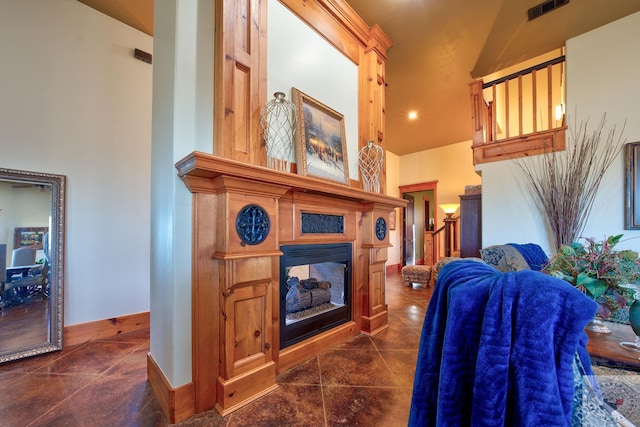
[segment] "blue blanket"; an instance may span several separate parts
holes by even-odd
[[[522,244],[508,243],[508,245],[514,247],[523,257],[528,264],[531,269],[535,271],[539,271],[548,263],[548,258],[546,254],[539,245],[532,243]]]
[[[574,389],[572,364],[575,353],[586,356],[584,327],[595,314],[596,304],[582,293],[563,281],[535,271],[525,271],[502,273],[487,265],[477,262],[461,260],[447,264],[441,270],[425,317],[418,356],[409,422],[409,426],[571,426],[571,411]],[[588,357],[583,362],[590,373],[590,363]]]

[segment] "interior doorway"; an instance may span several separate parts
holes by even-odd
[[[403,186],[398,187],[401,197],[409,201],[408,205],[403,209],[403,237],[402,246],[403,250],[402,259],[403,265],[424,264],[424,233],[428,231],[433,231],[437,222],[437,181],[431,181],[422,183]]]
[[[415,199],[413,195],[408,193],[406,194],[402,194],[402,198],[408,201],[407,206],[403,208],[403,241],[402,245],[403,251],[403,265],[415,265],[415,226],[414,213]]]

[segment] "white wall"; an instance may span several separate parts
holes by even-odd
[[[294,87],[344,116],[349,174],[351,179],[358,180],[358,67],[306,24],[277,1],[268,1],[268,24],[267,93],[268,99],[272,99],[274,93],[279,91],[285,93],[287,99],[291,100],[291,88]],[[295,162],[294,156],[288,160]]]
[[[67,175],[64,323],[70,325],[149,310],[149,224],[151,101],[152,66],[133,58],[133,48],[152,52],[152,38],[74,0],[3,0],[0,10],[0,127],[1,167]]]
[[[640,94],[637,72],[640,67],[640,50],[637,45],[640,38],[640,13],[636,13],[567,41],[566,61],[567,65],[567,112],[569,116],[574,115],[580,120],[590,117],[592,128],[606,111],[609,127],[616,125],[619,130],[626,119],[625,137],[629,142],[640,141],[640,109],[638,105]],[[485,164],[479,166],[483,179],[483,245],[511,242],[533,242],[541,244],[549,254],[552,243],[541,212],[523,182],[519,171],[512,160]],[[607,173],[595,201],[594,207],[582,236],[601,238],[613,234],[624,233],[624,240],[619,247],[640,250],[640,231],[624,230],[624,164],[622,154]],[[570,123],[574,118],[568,117]]]
[[[389,231],[389,243],[393,246],[388,249],[388,257],[386,265],[401,265],[402,261],[402,208],[396,208],[396,229]],[[393,153],[386,151],[386,194],[390,196],[400,197],[399,190],[399,167],[400,157]]]
[[[465,186],[481,184],[481,177],[474,171],[472,153],[470,141],[460,143],[401,156],[399,163],[399,185],[407,185],[433,181],[437,181],[437,204],[460,203],[459,195],[464,194]],[[444,213],[436,207],[438,219],[437,230],[443,223]]]
[[[150,341],[151,353],[170,383],[175,387],[191,382],[192,371],[191,342],[192,196],[177,174],[174,164],[193,151],[213,152],[213,45],[214,23],[213,2],[209,0],[178,2],[171,0],[156,0],[154,4],[154,59],[151,192],[151,328]]]

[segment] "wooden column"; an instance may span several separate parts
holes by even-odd
[[[390,246],[388,225],[390,212],[394,210],[392,206],[381,204],[371,204],[362,213],[362,237],[363,259],[361,266],[363,273],[363,296],[362,319],[362,333],[375,334],[388,327],[388,309],[385,296],[385,263],[387,259],[387,253]]]
[[[358,68],[360,84],[359,99],[359,112],[360,116],[359,125],[359,149],[365,146],[369,140],[373,140],[386,151],[385,139],[385,72],[386,52],[392,45],[391,41],[378,26],[374,25],[370,28],[366,46],[361,51],[360,63]],[[380,184],[381,193],[385,194],[386,172],[386,157],[380,178]]]
[[[194,195],[194,241],[193,332],[193,374],[196,413],[214,407],[224,415],[276,388],[275,379],[276,371],[273,342],[276,333],[272,320],[272,289],[279,284],[279,271],[273,267],[280,256],[278,233],[278,201],[289,189],[285,186],[255,181],[237,176],[221,175],[213,179],[190,177],[185,180]],[[236,220],[246,206],[259,206],[269,218],[269,231],[265,239],[257,244],[246,244],[237,231]]]
[[[210,307],[219,307],[220,301],[219,286],[213,278],[219,277],[219,264],[210,256],[215,252],[216,240],[216,217],[208,214],[217,210],[217,196],[213,194],[201,193],[193,193],[193,214],[192,259],[193,265],[192,294],[192,376],[194,387],[194,403],[195,413],[199,413],[214,407],[216,400],[216,390],[214,386],[219,374],[219,365],[217,361],[219,352],[220,344],[218,331],[220,326],[218,313]]]
[[[220,372],[217,380],[216,395],[216,407],[221,414],[225,415],[252,400],[274,389],[276,368],[274,361],[273,337],[275,333],[272,323],[272,288],[279,284],[279,272],[273,269],[273,258],[280,258],[278,231],[279,225],[278,200],[288,191],[288,187],[236,177],[221,176],[213,180],[217,194],[216,250],[213,256],[219,268],[218,277],[212,278],[217,281],[220,301],[219,312]],[[236,224],[244,209],[250,206],[257,206],[265,212],[269,220],[269,232],[264,240],[256,244],[244,241],[237,230]]]
[[[473,145],[485,143],[485,117],[484,112],[486,107],[483,95],[482,80],[475,80],[469,84],[471,96],[471,109],[472,125],[473,137]]]
[[[437,262],[438,258],[438,241],[436,238],[437,236],[434,231],[424,231],[423,236],[424,265],[428,266],[432,266]]]

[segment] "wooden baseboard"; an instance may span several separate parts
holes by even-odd
[[[147,378],[156,397],[171,424],[174,424],[187,419],[195,414],[195,390],[193,382],[184,385],[174,389],[166,378],[164,374],[150,353],[147,353]]]
[[[150,312],[145,312],[122,316],[74,325],[64,326],[64,346],[70,346],[80,344],[87,342],[116,336],[123,333],[127,333],[150,328]]]
[[[355,322],[351,321],[312,337],[303,342],[292,345],[280,351],[278,357],[278,373],[281,373],[300,363],[311,359],[321,353],[357,335],[359,331]]]
[[[394,274],[401,271],[402,267],[400,264],[390,264],[385,267],[387,275],[388,274],[390,274],[394,273]]]
[[[245,373],[235,376],[229,380],[225,380],[219,377],[216,385],[216,393],[217,401],[215,407],[221,416],[225,416],[251,402],[269,393],[278,388],[276,381],[276,366],[274,362],[269,362],[257,368]]]
[[[386,310],[371,317],[365,316],[362,317],[362,333],[371,336],[375,335],[389,327],[388,318],[388,309],[384,309]]]

